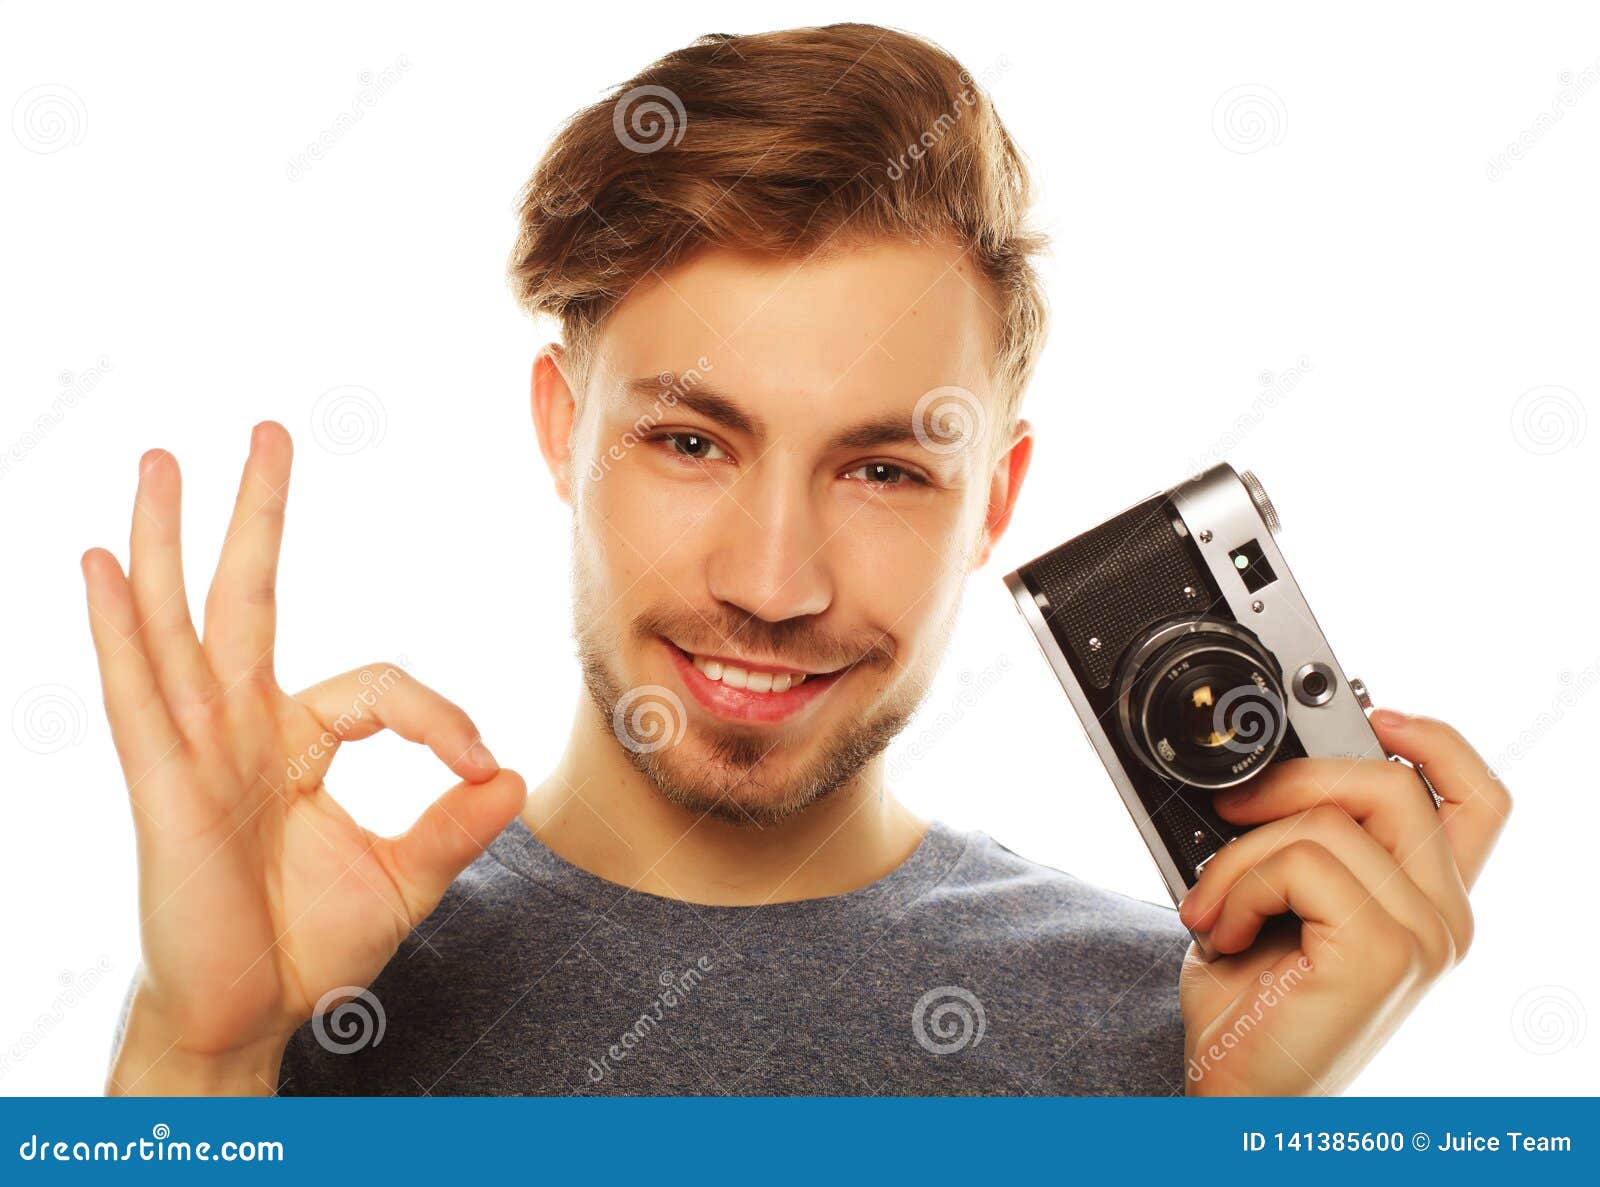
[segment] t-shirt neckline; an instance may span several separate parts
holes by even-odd
[[[970,838],[938,821],[932,821],[914,850],[899,865],[869,885],[834,895],[750,905],[717,905],[696,903],[643,891],[606,879],[561,857],[530,831],[519,816],[488,846],[488,855],[511,872],[569,900],[585,910],[605,917],[661,918],[665,916],[691,916],[705,922],[719,918],[728,922],[748,922],[758,913],[774,917],[863,912],[878,914],[906,906],[945,878],[964,854]]]

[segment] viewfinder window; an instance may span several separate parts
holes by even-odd
[[[1228,553],[1234,567],[1244,582],[1248,591],[1253,593],[1276,580],[1276,575],[1265,558],[1257,540],[1253,539]]]

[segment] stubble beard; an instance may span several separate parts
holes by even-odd
[[[845,720],[817,757],[792,774],[781,771],[788,759],[782,742],[738,726],[693,726],[677,744],[663,747],[617,745],[631,763],[666,800],[697,816],[707,815],[733,824],[761,828],[778,824],[814,806],[848,786],[906,725],[923,697],[924,688],[899,689],[886,705],[861,723]],[[578,623],[578,655],[589,696],[605,733],[615,736],[616,709],[628,691],[609,663],[615,651]],[[841,680],[865,677],[864,673],[842,675]]]

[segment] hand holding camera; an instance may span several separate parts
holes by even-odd
[[[1135,506],[1008,575],[1007,583],[1137,825],[1195,943],[1185,967],[1182,989],[1190,1092],[1276,1094],[1337,1091],[1363,1066],[1433,981],[1465,955],[1474,926],[1467,896],[1510,811],[1509,793],[1455,730],[1439,722],[1370,708],[1364,686],[1344,676],[1276,546],[1277,513],[1255,477],[1221,465]]]

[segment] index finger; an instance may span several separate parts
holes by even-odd
[[[374,663],[333,677],[296,694],[294,699],[309,708],[336,742],[359,740],[387,728],[406,740],[427,745],[453,772],[469,782],[480,783],[492,777],[500,769],[469,716],[461,708],[393,663]]]
[[[1403,714],[1391,709],[1378,709],[1368,717],[1385,749],[1423,768],[1442,800],[1438,813],[1464,884],[1469,887],[1475,882],[1509,816],[1512,804],[1509,791],[1465,738],[1450,725],[1433,718]]]

